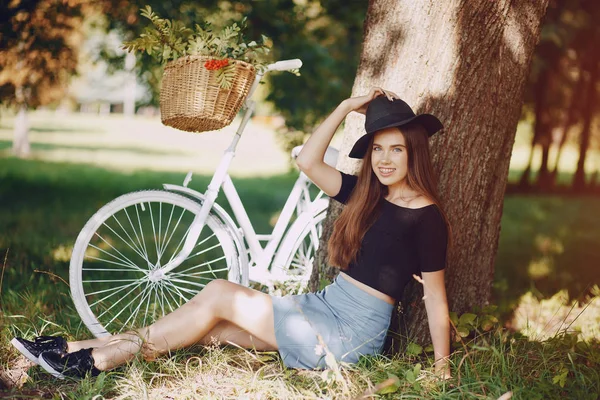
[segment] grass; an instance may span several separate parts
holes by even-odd
[[[436,381],[431,370],[431,353],[415,347],[408,353],[391,357],[365,357],[356,365],[341,369],[333,363],[326,372],[284,370],[277,355],[227,347],[192,348],[175,352],[152,363],[134,360],[127,367],[80,382],[59,382],[36,368],[29,368],[8,343],[14,335],[64,334],[73,340],[89,337],[74,308],[67,283],[69,251],[84,223],[98,208],[119,195],[136,190],[161,187],[162,183],[181,183],[188,169],[196,171],[191,187],[205,189],[220,152],[204,152],[200,161],[194,149],[223,148],[228,139],[211,134],[179,136],[177,132],[156,126],[152,121],[138,120],[141,129],[114,115],[101,122],[89,116],[77,116],[67,124],[45,112],[32,115],[34,160],[23,161],[9,157],[0,158],[0,375],[9,371],[23,384],[19,390],[0,389],[0,397],[19,398],[91,399],[100,397],[117,399],[162,398],[357,398],[370,394],[372,398],[495,399],[510,392],[515,399],[599,399],[600,348],[598,344],[600,320],[600,295],[598,269],[600,258],[600,210],[597,199],[530,196],[506,197],[493,288],[497,322],[486,332],[480,326],[484,314],[474,309],[476,318],[463,342],[455,342],[451,360],[453,378],[447,382]],[[268,134],[255,130],[242,139],[233,178],[258,233],[268,232],[296,177],[288,171],[285,157],[264,143]],[[3,119],[0,128],[0,152],[8,153],[11,119]],[[254,166],[262,177],[249,177]],[[513,168],[509,177],[519,177],[519,171]],[[55,162],[66,157],[71,163]]]
[[[514,398],[531,399],[563,398],[592,399],[597,397],[600,349],[596,340],[581,341],[573,327],[591,333],[600,314],[599,293],[568,314],[570,296],[555,298],[543,308],[551,311],[557,307],[562,311],[545,315],[529,315],[530,324],[520,327],[530,333],[551,332],[537,342],[503,328],[503,318],[490,332],[472,331],[463,344],[457,342],[452,357],[453,380],[444,383],[436,381],[430,369],[424,367],[431,365],[430,354],[423,352],[393,357],[365,357],[355,366],[342,369],[338,375],[330,372],[285,370],[276,355],[226,347],[194,348],[176,352],[153,363],[134,360],[128,367],[80,383],[58,382],[36,368],[25,370],[29,377],[17,394],[54,398],[93,398],[96,394],[109,398],[215,398],[356,398],[383,386],[381,398],[497,398],[511,390]],[[60,249],[68,249],[87,218],[100,206],[120,194],[145,188],[158,188],[162,182],[177,182],[183,180],[183,173],[140,172],[121,174],[93,166],[52,163],[5,158],[0,160],[0,201],[3,206],[0,216],[0,244],[4,261],[0,299],[2,303],[0,361],[5,370],[14,370],[19,357],[7,342],[14,335],[32,336],[47,333],[63,333],[74,340],[89,336],[72,305],[67,286],[68,258]],[[511,198],[506,199],[499,253],[496,266],[495,293],[506,310],[516,306],[520,314],[532,309],[539,310],[542,301],[563,282],[577,294],[592,279],[598,253],[592,251],[580,256],[582,238],[591,242],[600,236],[595,220],[597,207],[593,199]],[[267,178],[239,178],[234,180],[260,233],[266,231],[273,215],[282,205],[294,179],[293,173]],[[542,280],[539,271],[533,280],[527,266],[542,258],[552,268]],[[563,319],[565,328],[578,313],[584,313],[569,328],[569,332],[544,329],[548,322]],[[197,189],[207,185],[209,178],[197,175],[192,182]],[[568,262],[569,258],[577,259],[577,265]]]

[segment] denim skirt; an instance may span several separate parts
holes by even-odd
[[[285,366],[289,368],[314,369],[328,368],[324,358],[328,352],[339,362],[356,363],[361,355],[373,355],[381,352],[389,326],[394,306],[361,289],[338,274],[333,283],[318,292],[280,297],[272,295],[275,334],[279,353]]]

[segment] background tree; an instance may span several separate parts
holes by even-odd
[[[79,0],[17,0],[3,3],[0,7],[0,95],[0,102],[5,105],[10,105],[17,109],[17,116],[14,129],[15,135],[12,151],[18,156],[28,156],[30,149],[28,138],[27,111],[50,103],[62,97],[67,88],[67,83],[71,75],[75,73],[77,65],[78,48],[81,41],[79,29],[82,18],[82,6]]]
[[[593,70],[593,49],[597,42],[597,32],[600,28],[595,23],[600,15],[600,3],[590,0],[577,0],[573,1],[551,0],[543,27],[540,42],[535,54],[525,97],[524,113],[526,119],[533,119],[533,130],[532,141],[528,163],[521,176],[519,185],[521,189],[531,189],[534,152],[539,148],[541,152],[541,163],[533,186],[533,190],[544,191],[550,190],[557,185],[558,166],[565,145],[570,142],[574,144],[579,136],[580,160],[585,160],[593,131],[586,122],[587,114],[591,120],[598,111],[596,106],[587,104],[594,101],[595,96],[588,96],[586,87]],[[577,191],[583,190],[585,177],[582,163],[578,163],[577,171],[573,181],[573,188]],[[550,168],[550,150],[553,145],[557,148],[553,169]],[[579,135],[572,135],[573,131],[578,131],[580,126],[582,130]]]
[[[445,131],[431,139],[435,170],[440,178],[440,193],[452,225],[454,245],[449,254],[446,276],[450,310],[461,314],[477,306],[486,305],[490,299],[504,195],[511,152],[521,108],[523,92],[533,51],[539,37],[541,21],[547,6],[547,0],[523,3],[506,1],[465,0],[451,3],[418,1],[371,0],[364,25],[364,37],[358,72],[352,91],[353,95],[365,94],[373,85],[388,88],[400,95],[419,112],[433,112],[445,125]],[[423,290],[417,282],[410,283],[402,300],[403,312],[398,325],[393,322],[400,335],[422,343],[430,341],[424,307],[421,301]],[[325,268],[325,244],[330,234],[331,222],[339,213],[339,205],[332,201],[311,283],[313,290],[321,279],[330,279],[335,272]],[[354,113],[347,117],[341,154],[346,156],[354,141],[364,133],[364,117]],[[337,167],[347,172],[357,171],[357,163],[342,155]],[[392,344],[400,344],[402,339]]]

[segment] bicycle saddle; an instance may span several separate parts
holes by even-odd
[[[328,146],[324,158],[325,163],[335,168],[336,168],[337,161],[339,152],[335,147]],[[302,145],[292,148],[291,155],[293,159],[296,159],[303,147]]]

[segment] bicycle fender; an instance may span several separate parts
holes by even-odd
[[[329,200],[327,199],[320,199],[311,206],[310,210],[302,213],[296,220],[289,229],[277,250],[275,257],[271,265],[274,267],[282,268],[286,262],[296,242],[302,233],[307,229],[314,218],[320,214],[327,211]]]

